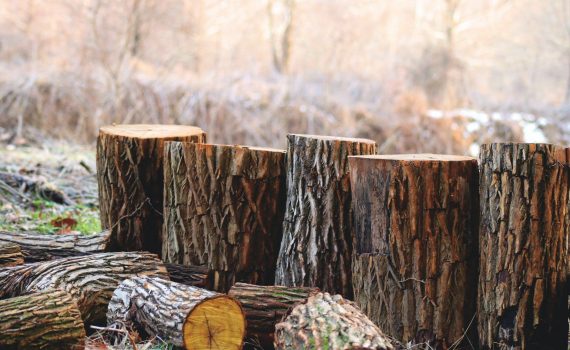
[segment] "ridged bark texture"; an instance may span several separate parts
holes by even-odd
[[[80,256],[95,253],[100,253],[110,250],[110,231],[106,231],[92,235],[71,234],[59,235],[51,235],[36,233],[16,233],[0,231],[0,242],[11,243],[20,245],[26,263],[57,259],[63,257]]]
[[[20,246],[16,244],[12,243],[6,243],[0,242],[0,267],[8,267],[13,266],[20,265],[24,263],[24,258]]]
[[[478,308],[478,327],[481,349],[505,348],[514,349],[566,349],[568,332],[566,278],[568,228],[565,224],[568,200],[568,175],[564,168],[564,158],[554,145],[536,144],[482,144],[480,152],[480,208],[481,212],[480,233],[480,264]]]
[[[357,245],[353,263],[353,284],[356,304],[376,323],[389,334],[404,343],[428,343],[433,349],[448,349],[453,345],[463,348],[477,342],[475,314],[476,308],[478,204],[478,171],[476,158],[425,154],[421,155],[370,156],[351,157],[350,162]]]
[[[287,182],[287,201],[281,246],[277,264],[275,284],[290,286],[310,286],[317,287],[326,292],[339,293],[348,298],[352,298],[351,259],[353,245],[351,195],[349,175],[348,156],[376,153],[376,143],[370,140],[304,135],[288,135]]]
[[[165,266],[169,275],[171,281],[187,285],[203,288],[208,288],[211,284],[208,278],[208,268],[205,266],[188,266],[180,264],[176,264],[164,263]]]
[[[212,322],[203,329],[194,329],[192,335],[199,337],[205,337],[212,336],[211,342],[217,349],[221,344],[221,335],[230,330],[222,323],[229,322],[234,323],[239,327],[241,324],[241,333],[234,334],[234,348],[238,349],[241,345],[245,330],[244,315],[237,302],[230,297],[206,290],[156,278],[138,277],[123,281],[115,291],[109,305],[107,315],[107,321],[109,325],[117,324],[124,325],[129,329],[137,329],[146,335],[158,337],[168,343],[182,347],[188,342],[192,343],[194,339],[184,339],[184,325],[191,314],[196,311],[203,317]],[[214,307],[219,303],[232,302],[236,307],[234,313],[225,313],[221,310],[207,308],[197,311],[199,306],[209,302]],[[220,319],[225,319],[225,322],[219,323]]]
[[[59,291],[49,291],[22,296],[0,301],[0,348],[4,350],[66,349],[82,349],[86,335],[80,313],[75,301],[67,292]]]
[[[163,263],[152,253],[127,253],[103,253],[86,256],[65,258],[56,260],[0,269],[1,295],[13,297],[33,292],[45,291],[51,289],[61,289],[66,291],[76,300],[83,319],[87,325],[104,323],[108,303],[116,287],[125,279],[135,276],[148,276],[168,279],[168,275]]]
[[[240,302],[245,313],[247,322],[247,333],[248,341],[254,344],[259,344],[265,349],[273,349],[275,326],[276,324],[282,321],[289,309],[298,304],[305,302],[307,298],[318,293],[320,289],[311,287],[261,286],[243,283],[237,283],[229,290],[229,295],[233,297]]]
[[[337,350],[350,349],[366,349],[383,350],[394,349],[391,342],[374,323],[351,302],[338,295],[332,296],[327,293],[319,293],[308,298],[306,302],[295,306],[284,321],[276,325],[275,338],[275,348],[284,350],[303,349],[308,350],[333,349]]]
[[[97,144],[97,172],[99,192],[100,212],[102,227],[111,231],[112,243],[117,250],[136,251],[143,250],[160,254],[161,250],[161,240],[163,200],[163,158],[165,141],[205,142],[206,134],[199,128],[175,125],[119,125],[100,128]]]
[[[166,147],[165,166],[165,222],[163,234],[163,259],[169,262],[190,265],[208,265],[213,289],[225,292],[237,281],[259,284],[273,284],[275,267],[281,237],[285,198],[285,152],[280,150],[218,145],[169,142]]]

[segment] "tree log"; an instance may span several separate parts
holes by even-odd
[[[208,268],[205,266],[188,266],[179,264],[175,264],[165,263],[165,266],[169,275],[171,281],[179,283],[196,287],[204,288],[208,288],[211,284],[208,277]]]
[[[195,127],[174,125],[114,125],[100,128],[97,146],[97,170],[100,204],[100,215],[103,228],[111,230],[112,243],[117,250],[138,251],[143,250],[159,254],[161,250],[161,240],[163,200],[163,157],[165,141],[205,142],[206,134],[200,129]]]
[[[80,256],[95,253],[104,252],[110,250],[110,231],[106,231],[92,235],[71,234],[59,235],[51,235],[35,233],[16,233],[0,231],[0,242],[11,243],[20,245],[26,263],[57,259],[63,257]]]
[[[135,276],[148,276],[168,279],[168,275],[165,267],[155,254],[132,252],[130,253],[102,253],[79,257],[73,257],[19,266],[10,268],[0,269],[0,295],[4,297],[13,297],[33,292],[44,291],[50,289],[63,289],[76,299],[84,321],[87,325],[104,323],[107,306],[114,290],[123,280]]]
[[[24,258],[20,246],[16,244],[12,243],[6,243],[2,242],[0,245],[0,267],[8,267],[13,266],[20,265],[24,263]]]
[[[339,295],[332,296],[327,293],[319,293],[308,298],[306,303],[295,306],[284,321],[276,325],[275,336],[275,349],[333,349],[337,350],[348,349],[367,349],[386,350],[394,348],[389,338],[384,335],[380,329],[357,308],[355,304],[343,298]]]
[[[352,298],[351,273],[351,258],[353,242],[352,231],[352,216],[348,156],[366,154],[373,154],[377,151],[375,142],[370,140],[306,135],[288,135],[287,182],[287,200],[282,240],[277,265],[275,284],[290,286],[315,286],[327,292],[340,293],[348,298]]]
[[[75,301],[67,292],[57,290],[31,294],[0,301],[0,348],[4,350],[61,349],[83,348],[86,334],[79,310]]]
[[[480,204],[481,216],[479,236],[480,242],[480,265],[478,301],[478,326],[481,349],[509,348],[518,349],[566,349],[568,332],[566,278],[568,228],[565,223],[568,200],[568,174],[565,170],[564,158],[555,146],[543,144],[505,144],[482,144],[480,152]]]
[[[208,265],[213,290],[225,292],[237,281],[259,284],[273,284],[275,267],[281,236],[285,198],[285,151],[250,147],[170,142],[166,145],[165,172],[165,199],[163,241],[163,259],[168,262],[190,265]]]
[[[146,335],[158,337],[164,341],[179,346],[183,346],[187,349],[241,349],[243,339],[245,332],[245,317],[239,303],[230,297],[206,290],[156,278],[138,277],[123,281],[115,291],[108,308],[107,319],[109,325],[118,324],[124,325],[131,329],[137,329]]]
[[[247,338],[260,345],[265,349],[273,348],[275,325],[282,321],[288,310],[294,306],[307,300],[308,297],[319,292],[318,288],[310,287],[261,286],[242,283],[237,283],[229,290],[229,295],[233,297],[240,302],[245,313],[247,322]]]
[[[353,284],[356,302],[369,317],[392,336],[404,343],[428,343],[433,349],[447,349],[454,344],[461,347],[476,342],[475,312],[476,308],[478,201],[478,171],[476,159],[471,157],[420,154],[416,155],[372,156],[350,157],[355,223],[356,246],[353,263]]]

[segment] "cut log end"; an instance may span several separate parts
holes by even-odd
[[[114,125],[101,127],[100,132],[104,134],[141,139],[163,138],[176,137],[174,138],[183,137],[187,137],[193,135],[200,135],[204,134],[203,130],[197,127],[181,125],[160,125],[138,124],[125,124],[123,125]]]
[[[183,327],[184,344],[186,349],[213,349],[241,349],[243,340],[245,333],[245,319],[244,314],[239,303],[232,298],[223,295],[219,295],[203,301],[192,310],[187,317]]]

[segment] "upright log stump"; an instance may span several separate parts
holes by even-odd
[[[205,142],[206,134],[200,129],[196,127],[176,125],[113,125],[100,128],[97,146],[97,170],[100,204],[100,215],[103,228],[111,230],[112,245],[118,250],[136,251],[141,250],[157,253],[161,253],[161,242],[163,195],[163,155],[164,141]]]
[[[516,349],[566,349],[568,328],[567,317],[566,271],[567,255],[567,228],[565,224],[568,200],[568,175],[564,168],[564,158],[556,146],[543,144],[506,144],[486,144],[481,146],[480,157],[481,168],[480,179],[480,265],[478,301],[478,328],[481,349],[494,349],[500,347]]]
[[[475,322],[477,279],[478,177],[477,160],[471,157],[420,154],[416,155],[388,155],[351,157],[350,161],[356,241],[353,263],[353,282],[356,304],[388,334],[403,342],[416,344],[428,342],[433,349],[447,349],[453,344],[461,346],[476,343]]]
[[[210,272],[211,289],[226,293],[236,281],[258,284],[272,284],[281,235],[285,200],[285,151],[253,147],[169,142],[166,147],[165,170],[165,197],[163,241],[163,259],[168,262],[189,265],[199,265],[206,264]]]
[[[326,292],[339,293],[348,298],[352,298],[351,273],[351,258],[353,242],[352,230],[351,190],[349,176],[348,156],[374,154],[376,150],[376,143],[372,140],[306,135],[288,135],[287,182],[287,201],[285,218],[283,226],[283,238],[278,259],[275,283],[279,285],[317,287]]]

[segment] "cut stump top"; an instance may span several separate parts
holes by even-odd
[[[355,159],[386,160],[390,161],[405,162],[467,162],[476,161],[476,158],[467,156],[452,155],[432,154],[396,154],[392,155],[367,155],[351,156],[348,158]]]
[[[201,128],[193,126],[179,125],[146,124],[120,124],[118,125],[114,125],[104,126],[100,128],[100,133],[110,135],[143,139],[180,137],[184,137],[203,134],[204,132]]]
[[[352,142],[356,142],[369,144],[373,144],[377,143],[373,140],[362,138],[352,138],[348,137],[330,136],[320,135],[300,134],[288,134],[288,137],[298,137],[310,139],[314,139],[326,141],[337,141]]]

